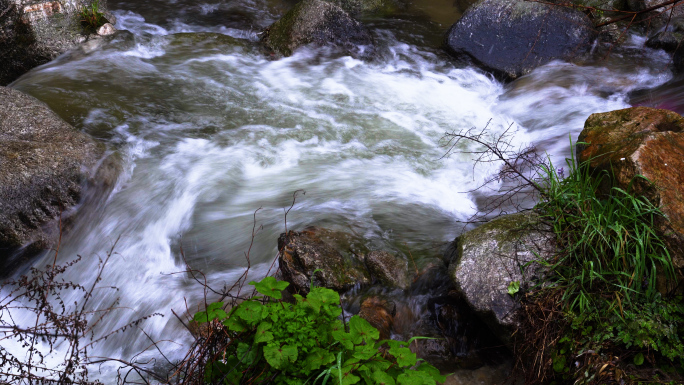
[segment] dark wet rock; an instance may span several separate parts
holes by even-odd
[[[86,185],[92,190],[103,191],[113,186],[118,174],[118,164],[113,157],[108,157],[103,161],[105,146],[97,143],[87,135],[76,130],[54,113],[43,103],[16,90],[0,87],[0,264],[22,247],[25,257],[44,249],[54,247],[58,235],[58,223],[54,220],[61,215],[65,218],[72,214],[72,208],[86,197],[85,190]]]
[[[662,31],[655,34],[648,39],[645,45],[648,47],[658,49],[662,49],[668,52],[673,52],[677,49],[684,38],[684,34],[677,32],[666,31]]]
[[[359,316],[366,320],[380,332],[380,340],[389,339],[392,331],[394,315],[396,315],[396,305],[394,302],[378,296],[372,296],[363,300],[360,307]]]
[[[331,3],[320,0],[303,0],[278,21],[272,25],[265,31],[263,40],[267,47],[283,55],[288,56],[299,47],[310,44],[321,46],[332,46],[340,48],[347,52],[354,54],[360,54],[364,52],[362,46],[368,46],[372,44],[372,38],[367,29],[341,8]]]
[[[453,25],[447,33],[446,46],[448,52],[458,57],[466,56],[485,69],[506,78],[517,78],[553,60],[576,61],[585,59],[597,35],[589,18],[581,12],[570,8],[537,2],[518,0],[482,0],[470,7],[460,20]]]
[[[410,286],[408,266],[408,261],[400,255],[391,253],[384,251],[372,251],[365,256],[365,262],[370,274],[386,287],[391,288],[397,288],[406,289]]]
[[[452,244],[446,255],[450,259],[449,274],[457,289],[476,314],[492,331],[505,344],[511,344],[511,334],[517,327],[515,312],[520,306],[508,292],[510,282],[519,282],[523,288],[542,274],[537,265],[533,263],[521,270],[527,263],[538,259],[535,253],[542,258],[549,258],[555,250],[553,241],[555,236],[546,225],[541,222],[539,216],[531,211],[501,217],[459,236]]]
[[[668,5],[646,13],[640,14],[637,18],[638,21],[645,20],[644,26],[649,29],[654,30],[660,29],[669,23],[671,24],[673,19],[679,18],[684,16],[684,8],[677,6]],[[638,12],[666,2],[663,0],[627,0],[629,11]]]
[[[587,145],[578,144],[576,148],[578,162],[591,161],[587,164],[593,174],[612,170],[612,178],[604,178],[601,189],[606,192],[611,184],[627,191],[646,197],[662,211],[669,221],[664,221],[659,224],[659,231],[668,245],[675,267],[684,270],[684,171],[684,118],[675,112],[645,107],[636,107],[603,113],[593,114],[587,119],[584,128],[577,141]],[[647,180],[640,178],[634,179],[635,175],[643,175]]]
[[[399,6],[396,1],[392,0],[326,0],[329,2],[338,6],[353,16],[367,14],[389,14],[396,10]]]
[[[30,69],[48,62],[67,51],[86,41],[88,37],[80,23],[79,11],[83,6],[91,4],[89,0],[76,0],[67,2],[53,1],[19,0],[0,0],[0,56],[2,63],[0,67],[0,85],[8,84]]]
[[[310,228],[300,232],[291,231],[281,234],[278,240],[278,248],[280,252],[279,263],[283,278],[292,284],[288,289],[301,293],[308,293],[313,275],[313,285],[329,288],[339,292],[343,292],[358,284],[365,285],[370,284],[370,278],[362,262],[352,254],[342,254],[331,240],[336,238],[334,233],[322,229]],[[321,270],[314,274],[314,270]]]

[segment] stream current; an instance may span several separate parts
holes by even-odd
[[[243,0],[227,2],[149,1],[144,3],[109,0],[121,31],[113,38],[92,42],[24,75],[10,86],[44,101],[69,123],[101,140],[121,156],[124,168],[112,193],[94,207],[82,210],[60,247],[59,260],[65,262],[80,254],[85,259],[67,271],[65,279],[88,283],[100,260],[115,243],[114,252],[100,283],[119,290],[100,290],[92,302],[94,307],[121,307],[99,324],[99,331],[113,330],[150,313],[163,313],[140,325],[172,359],[181,359],[192,339],[172,314],[202,302],[203,289],[185,273],[184,259],[192,268],[201,270],[216,288],[231,283],[242,273],[257,208],[256,223],[263,226],[250,252],[253,277],[265,274],[276,255],[276,239],[285,229],[284,212],[292,203],[294,191],[302,190],[287,218],[287,228],[297,230],[312,225],[351,232],[368,240],[370,248],[393,250],[405,244],[416,258],[437,255],[463,228],[461,223],[479,210],[476,196],[469,192],[498,170],[498,164],[475,164],[470,154],[455,154],[444,159],[443,133],[484,126],[493,136],[512,126],[516,131],[513,145],[533,144],[560,165],[570,153],[570,137],[575,141],[589,114],[629,107],[629,92],[660,86],[672,78],[667,54],[642,47],[645,39],[635,36],[607,58],[582,67],[556,61],[506,85],[477,69],[456,63],[438,48],[443,34],[460,12],[451,2],[417,1],[391,19],[365,19],[379,47],[376,59],[366,62],[320,49],[302,48],[291,57],[275,60],[259,48],[258,32],[279,18],[292,4],[285,0]],[[134,328],[97,345],[91,355],[126,358],[148,347],[150,339]],[[38,267],[54,256],[48,253],[34,261]],[[111,379],[113,367],[102,367],[102,377]],[[467,376],[457,383],[487,383]],[[156,357],[156,351],[148,351],[140,357]]]

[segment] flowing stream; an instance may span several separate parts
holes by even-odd
[[[460,66],[438,48],[443,34],[461,12],[453,2],[418,1],[392,18],[366,20],[379,46],[377,59],[367,62],[319,49],[300,49],[292,57],[275,60],[259,48],[258,32],[279,18],[293,4],[286,0],[131,1],[110,0],[108,4],[117,17],[117,28],[129,31],[87,45],[25,75],[10,86],[39,98],[71,124],[101,140],[122,157],[123,171],[111,195],[79,216],[60,247],[60,262],[82,255],[84,259],[67,272],[66,279],[87,282],[110,247],[115,250],[100,284],[119,288],[99,291],[92,306],[122,308],[100,323],[100,330],[113,330],[150,313],[163,313],[140,325],[174,360],[183,357],[191,338],[170,311],[182,313],[202,302],[202,288],[184,273],[184,258],[192,268],[202,270],[214,286],[230,285],[242,271],[250,244],[255,210],[257,225],[264,225],[250,252],[253,276],[266,273],[276,254],[276,238],[286,229],[284,212],[292,203],[294,191],[303,189],[286,219],[289,230],[312,225],[352,232],[368,240],[370,248],[391,250],[406,244],[417,258],[436,255],[463,229],[461,223],[478,211],[478,200],[470,191],[498,169],[496,164],[475,165],[471,155],[457,153],[445,159],[442,137],[446,131],[486,127],[494,136],[512,125],[516,131],[514,146],[530,143],[549,153],[558,165],[570,154],[570,136],[575,141],[589,114],[628,107],[631,91],[656,87],[671,79],[667,54],[643,48],[644,39],[636,36],[606,59],[581,67],[556,61],[506,85],[475,68]],[[94,355],[127,358],[149,346],[149,338],[135,329],[116,335],[95,347]],[[470,373],[451,383],[487,383],[487,377]],[[103,378],[111,378],[110,367],[102,367]],[[53,256],[47,254],[34,263],[41,265]],[[140,357],[156,357],[153,349]]]

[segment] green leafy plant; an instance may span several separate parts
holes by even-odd
[[[334,290],[313,286],[307,296],[294,295],[294,304],[282,301],[282,291],[289,285],[270,276],[258,282],[250,282],[260,295],[242,302],[226,313],[221,302],[210,304],[205,311],[196,313],[193,320],[199,323],[220,322],[231,342],[222,352],[216,352],[215,359],[208,362],[204,378],[206,383],[233,384],[338,384],[343,385],[360,383],[371,384],[384,384],[423,385],[441,383],[446,379],[431,365],[418,359],[408,346],[419,336],[407,341],[379,340],[379,331],[361,317],[352,316],[346,325],[339,317],[342,313],[339,296]]]
[[[107,21],[103,14],[100,10],[99,0],[94,0],[90,6],[84,6],[80,13],[80,21],[82,26],[88,31],[94,31],[106,23]]]

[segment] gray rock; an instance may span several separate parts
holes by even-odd
[[[365,262],[371,275],[378,279],[382,285],[391,288],[397,287],[405,290],[411,285],[408,276],[408,261],[404,258],[398,255],[394,255],[384,251],[372,251],[365,256]]]
[[[589,18],[581,12],[567,7],[522,0],[482,0],[470,7],[460,20],[453,25],[447,33],[446,46],[448,52],[458,57],[466,56],[485,69],[505,78],[517,78],[553,60],[576,61],[585,59],[597,35]]]
[[[347,52],[354,54],[360,54],[364,52],[359,47],[372,45],[372,39],[367,29],[338,6],[321,0],[303,0],[284,16],[265,31],[263,40],[267,47],[283,55],[288,56],[299,47],[310,44],[322,46],[333,46],[341,48]]]
[[[54,1],[19,0],[0,0],[0,57],[2,61],[0,68],[0,85],[7,85],[18,77],[32,68],[49,62],[61,54],[75,47],[87,39],[87,35],[80,23],[79,11],[85,6],[90,4],[90,0]],[[103,11],[103,1],[99,9]]]
[[[463,234],[455,240],[447,255],[451,260],[449,272],[451,278],[463,297],[481,319],[502,342],[511,343],[511,334],[517,326],[515,313],[519,305],[508,292],[509,283],[516,281],[520,282],[522,287],[530,283],[540,272],[539,265],[532,263],[521,272],[522,268],[528,263],[537,259],[536,252],[543,260],[554,253],[554,234],[539,219],[538,215],[530,212],[510,215],[498,218],[473,230]]]
[[[97,143],[87,135],[76,130],[64,121],[41,102],[16,90],[0,87],[0,264],[22,247],[26,256],[54,246],[59,231],[55,219],[62,215],[67,218],[72,213],[71,209],[84,197],[84,188],[87,183],[98,189],[106,189],[112,186],[118,174],[118,164],[109,156],[104,162],[105,146]]]
[[[309,292],[312,275],[314,285],[329,288],[339,292],[343,292],[358,284],[365,285],[370,284],[370,278],[361,261],[352,255],[343,255],[335,246],[335,242],[331,242],[331,238],[335,238],[335,234],[323,229],[310,228],[300,232],[291,231],[281,234],[278,240],[279,260],[280,270],[284,279],[291,284],[290,290],[305,294]]]

